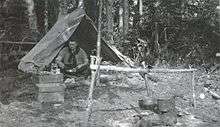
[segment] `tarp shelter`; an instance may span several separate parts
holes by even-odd
[[[97,31],[97,30],[94,24],[91,19],[87,16],[83,8],[79,8],[74,11],[63,18],[57,21],[57,22],[51,29],[35,46],[27,55],[22,58],[18,66],[19,69],[25,72],[30,72],[38,70],[42,70],[52,62],[59,52],[65,45],[65,42],[71,39],[75,38],[80,41],[79,42],[79,46],[82,48],[89,54],[91,53],[91,50],[96,49]],[[107,60],[112,60],[110,61],[117,62],[125,61],[128,59],[120,53],[117,49],[106,42],[102,40],[101,49],[102,47],[101,53],[103,58]]]

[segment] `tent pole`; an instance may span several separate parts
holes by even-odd
[[[98,28],[97,43],[97,58],[100,58],[101,54],[101,24],[102,12],[102,8],[103,4],[102,0],[99,0],[99,13],[98,24]]]
[[[87,116],[88,117],[87,122],[87,126],[88,126],[91,124],[89,123],[92,110],[93,97],[92,97],[95,85],[99,84],[99,79],[100,73],[99,73],[101,61],[101,25],[102,9],[103,4],[102,0],[99,0],[99,11],[98,26],[97,42],[97,51],[95,65],[97,65],[98,66],[96,70],[97,71],[92,70],[92,74],[91,77],[92,79],[89,92],[88,102],[87,113],[88,113]]]
[[[100,68],[101,58],[97,60],[95,64],[96,66],[97,64],[97,67],[95,71],[92,71],[92,77],[89,91],[89,95],[87,101],[88,101],[87,104],[87,126],[91,125],[90,124],[90,119],[92,111],[93,99],[93,93],[95,85],[97,82],[98,74],[100,70]],[[92,58],[93,60],[92,61],[95,59],[93,58]],[[90,63],[93,64],[93,62]]]
[[[98,28],[97,43],[97,57],[96,60],[97,58],[96,62],[97,60],[98,62],[101,57],[101,23],[102,15],[103,1],[101,0],[99,0],[99,11],[98,24]],[[101,73],[97,72],[98,73],[97,78],[96,85],[99,84],[100,84],[100,79],[99,81],[100,74]]]

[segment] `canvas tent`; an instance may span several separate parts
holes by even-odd
[[[64,46],[66,41],[69,39],[75,39],[79,40],[79,46],[85,50],[88,54],[90,54],[92,49],[96,49],[97,30],[96,29],[94,24],[91,19],[87,16],[83,8],[79,8],[74,11],[58,21],[57,22],[51,29],[35,46],[27,55],[22,58],[17,68],[25,72],[32,72],[38,70],[42,70],[52,62],[59,52]],[[129,59],[120,53],[117,49],[106,42],[102,40],[102,46],[101,44],[102,49],[101,51],[102,57],[106,60],[110,60],[114,62],[119,62],[124,61],[130,64],[131,63],[130,59]]]

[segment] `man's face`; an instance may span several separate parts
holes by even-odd
[[[69,47],[73,53],[74,52],[76,51],[77,45],[76,41],[70,41],[69,43]]]

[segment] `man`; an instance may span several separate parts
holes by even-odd
[[[76,41],[74,40],[75,41],[70,41],[66,44],[68,44],[68,46],[64,47],[60,52],[55,60],[55,61],[60,69],[61,69],[61,72],[65,74],[65,76],[69,77],[72,76],[88,76],[90,71],[89,70],[89,61],[86,53],[83,49],[79,47]]]

